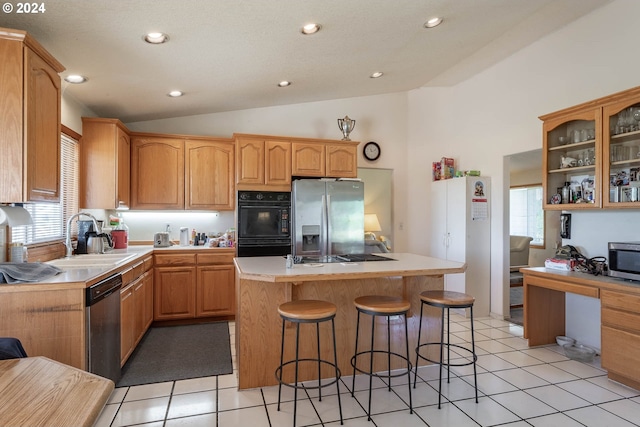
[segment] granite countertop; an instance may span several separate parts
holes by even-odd
[[[377,255],[391,258],[395,261],[380,261],[313,264],[295,264],[292,268],[286,269],[286,259],[280,256],[268,257],[253,257],[235,258],[235,263],[239,278],[244,279],[271,282],[299,282],[308,281],[365,278],[392,276],[414,276],[437,275],[460,273],[466,271],[466,264],[407,253],[386,253]]]

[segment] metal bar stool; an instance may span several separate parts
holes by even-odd
[[[298,389],[318,389],[320,402],[322,398],[321,388],[336,384],[341,426],[343,421],[340,396],[339,381],[341,374],[337,364],[336,336],[334,319],[337,311],[336,305],[330,302],[315,300],[298,300],[281,304],[278,308],[278,312],[283,319],[282,326],[281,353],[280,364],[274,373],[279,384],[277,410],[280,411],[282,385],[294,388],[294,401],[293,426],[296,427],[297,399]],[[316,328],[318,357],[316,359],[310,358],[299,358],[300,323],[316,323]],[[333,336],[333,347],[334,363],[321,359],[319,323],[331,320]],[[298,385],[299,362],[318,362],[318,386],[313,386]],[[285,328],[286,321],[296,324],[296,338],[295,359],[284,362]],[[321,364],[332,366],[335,370],[335,378],[323,385],[321,379]],[[282,377],[284,367],[291,364],[295,364],[295,378],[293,384],[283,381]]]
[[[447,382],[450,383],[450,367],[473,365],[475,389],[475,399],[478,404],[477,372],[476,367],[477,356],[475,352],[475,345],[473,321],[473,306],[475,299],[474,297],[463,293],[448,291],[425,291],[420,294],[421,304],[420,322],[416,352],[416,356],[414,384],[414,388],[416,387],[417,373],[420,359],[436,364],[440,364],[439,385],[439,391],[438,410],[441,406],[442,388],[442,372],[443,366],[447,366]],[[471,341],[472,347],[470,349],[461,345],[450,343],[450,333],[449,310],[452,308],[470,308]],[[441,308],[441,319],[440,342],[429,342],[420,344],[423,312],[424,304],[436,307]],[[440,349],[440,359],[437,361],[420,354],[420,348],[434,345],[438,345]],[[458,363],[451,363],[450,351],[452,346],[469,354],[469,356],[463,356],[464,360]],[[447,343],[444,342],[444,323],[445,309],[447,313]],[[446,362],[444,362],[444,347],[447,347],[447,357]]]
[[[373,377],[383,378],[387,378],[389,391],[391,391],[391,378],[402,376],[404,372],[391,375],[391,356],[395,356],[407,362],[407,370],[406,374],[408,379],[410,413],[413,413],[412,408],[411,386],[410,381],[410,374],[412,367],[410,361],[408,335],[407,313],[410,308],[410,302],[399,297],[383,296],[363,296],[355,299],[354,302],[358,312],[356,331],[355,353],[351,360],[351,365],[353,366],[352,397],[354,396],[356,370],[369,376],[369,398],[367,414],[369,422],[371,419],[371,403],[372,385]],[[396,352],[391,352],[391,337],[389,316],[404,315],[405,328],[406,357]],[[361,312],[372,316],[371,339],[371,345],[369,350],[358,352],[358,344],[360,317]],[[374,350],[375,324],[375,320],[376,316],[385,316],[387,319],[387,350]],[[373,368],[374,354],[381,353],[387,355],[388,371],[386,374],[374,373]],[[370,361],[368,371],[357,367],[357,358],[365,354],[369,354]]]

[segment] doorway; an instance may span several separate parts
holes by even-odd
[[[393,239],[393,196],[392,169],[370,168],[358,168],[358,176],[365,184],[365,192],[364,196],[365,208],[365,214],[376,214],[380,227],[380,231],[375,232],[377,239],[384,239],[388,244],[388,248],[390,252],[394,252]]]
[[[542,184],[542,149],[529,151],[505,156],[505,164],[508,171],[505,188],[524,187]],[[555,253],[556,243],[559,239],[560,211],[545,211],[544,216],[544,244],[531,247],[529,252],[528,263],[530,267],[544,266],[544,261]],[[515,323],[522,324],[523,308],[518,306],[522,304],[523,296],[523,291],[520,280],[516,277],[511,277],[509,258],[510,252],[510,238],[506,235],[504,252],[508,255],[504,268],[506,304],[505,311],[506,319]],[[505,191],[505,207],[506,213],[505,220],[510,221],[511,217],[510,202],[510,191]],[[505,226],[505,230],[509,230],[509,226]],[[508,234],[513,234],[510,230]]]

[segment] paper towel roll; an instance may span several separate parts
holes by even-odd
[[[27,210],[22,207],[0,206],[0,224],[7,224],[12,227],[24,225],[28,225],[33,223],[32,218],[30,214]]]

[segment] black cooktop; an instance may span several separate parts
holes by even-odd
[[[328,263],[351,262],[359,262],[382,261],[395,261],[395,259],[390,258],[373,254],[346,254],[342,255],[320,256],[299,256],[294,259],[296,264],[313,263]]]

